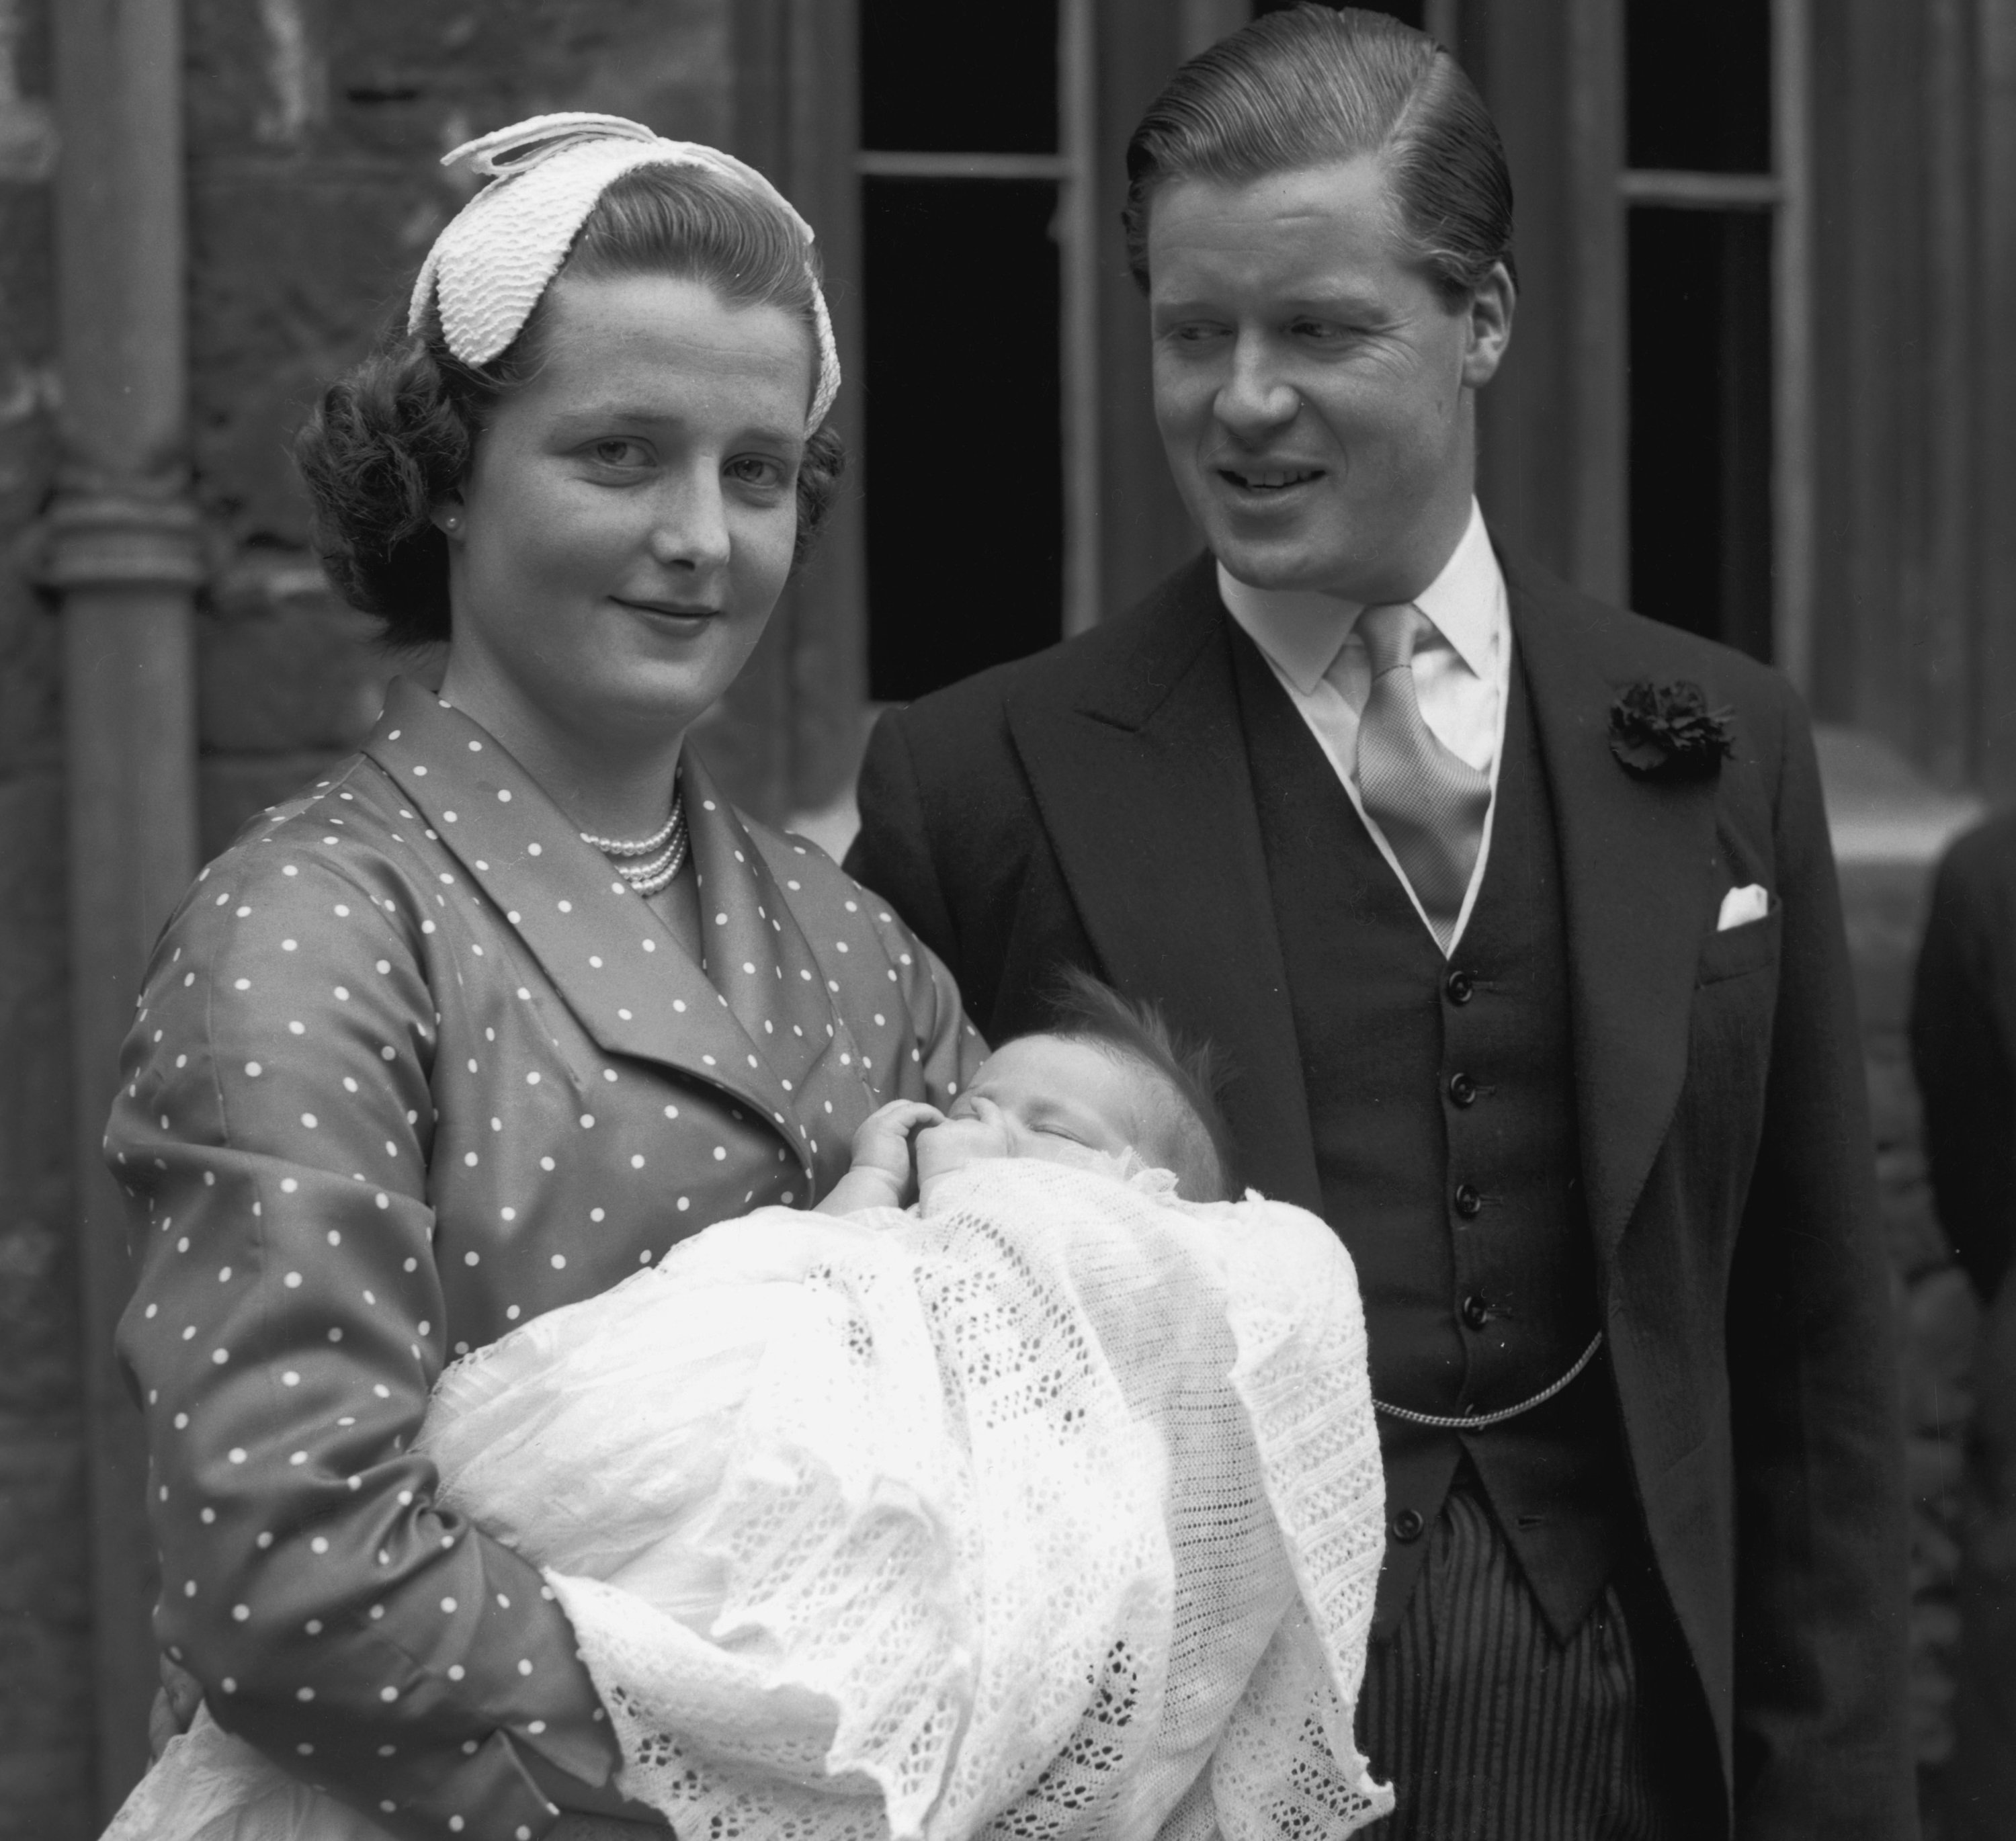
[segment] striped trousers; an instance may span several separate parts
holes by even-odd
[[[1371,1651],[1359,1711],[1359,1737],[1376,1776],[1394,1784],[1395,1814],[1366,1832],[1366,1841],[1680,1841],[1714,1832],[1680,1816],[1640,1689],[1639,1661],[1622,1600],[1612,1584],[1565,1644],[1556,1638],[1481,1497],[1460,1483],[1426,1537],[1432,1543],[1398,1630]]]

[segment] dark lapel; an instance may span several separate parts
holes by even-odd
[[[1275,1196],[1319,1210],[1320,1198],[1298,1048],[1258,829],[1223,613],[1208,558],[1178,576],[1154,604],[1088,642],[1093,667],[1063,695],[1035,678],[1009,699],[1010,728],[1080,916],[1106,972],[1123,990],[1154,998],[1215,1045],[1233,1075],[1226,1103],[1253,1178]]]
[[[1608,749],[1608,710],[1633,679],[1661,675],[1636,624],[1508,559],[1504,558],[1516,658],[1524,669],[1558,832],[1567,917],[1579,1124],[1589,1219],[1599,1254],[1607,1258],[1626,1222],[1672,1117],[1685,1073],[1691,999],[1701,940],[1713,920],[1719,881],[1715,864],[1715,782],[1653,783],[1627,773]]]
[[[365,746],[537,959],[562,999],[599,1045],[612,1053],[653,1060],[727,1091],[769,1121],[809,1170],[810,1149],[791,1097],[841,1027],[817,962],[755,845],[690,749],[681,768],[695,868],[700,879],[707,967],[695,965],[658,916],[621,879],[488,730],[411,683],[399,679],[390,688],[384,717]]]

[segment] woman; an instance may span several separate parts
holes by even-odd
[[[459,150],[492,182],[444,232],[419,278],[410,327],[329,390],[301,444],[333,580],[398,642],[448,638],[441,695],[398,681],[364,748],[207,868],[167,929],[149,971],[106,1144],[133,1210],[140,1279],[120,1340],[147,1411],[164,1649],[196,1677],[218,1721],[405,1835],[531,1837],[560,1810],[621,1811],[607,1780],[619,1758],[565,1618],[528,1563],[434,1502],[434,1469],[409,1451],[431,1385],[447,1361],[532,1316],[604,1290],[700,1227],[765,1203],[808,1205],[844,1170],[852,1131],[886,1100],[949,1098],[981,1052],[943,970],[881,905],[814,851],[735,814],[682,740],[743,665],[833,490],[840,453],[821,425],[838,378],[806,228],[758,174],[609,117],[544,117]]]

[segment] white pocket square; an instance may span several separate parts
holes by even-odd
[[[1717,932],[1727,931],[1765,919],[1769,913],[1769,897],[1763,885],[1755,883],[1729,890],[1723,899],[1718,915]]]

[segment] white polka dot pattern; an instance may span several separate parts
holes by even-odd
[[[540,1313],[606,1289],[689,1233],[751,1206],[823,1194],[844,1168],[852,1127],[887,1098],[945,1098],[981,1055],[941,966],[815,849],[741,822],[693,760],[684,769],[694,863],[707,902],[707,965],[699,968],[486,732],[410,683],[398,682],[372,741],[312,793],[256,822],[185,902],[162,938],[127,1048],[106,1149],[130,1206],[140,1278],[119,1339],[149,1403],[150,1511],[164,1563],[160,1640],[180,1649],[222,1722],[275,1756],[313,1746],[319,1782],[396,1803],[410,1832],[550,1826],[517,1750],[535,1731],[542,1754],[593,1780],[614,1753],[564,1619],[516,1554],[434,1505],[432,1468],[406,1452],[445,1362]]]

